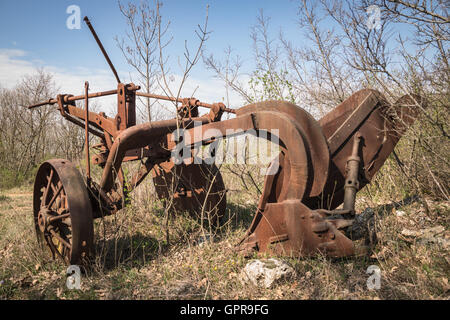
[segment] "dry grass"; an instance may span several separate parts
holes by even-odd
[[[65,267],[57,261],[50,261],[38,248],[34,233],[32,214],[32,197],[31,188],[9,190],[0,197],[0,299],[7,299],[448,299],[450,287],[448,283],[450,264],[448,249],[437,243],[424,244],[401,236],[402,229],[419,229],[439,225],[444,226],[446,230],[441,238],[448,238],[449,216],[449,202],[427,202],[431,211],[427,214],[421,203],[414,203],[400,209],[405,213],[399,217],[393,212],[379,212],[377,219],[379,241],[370,256],[341,259],[331,259],[320,256],[302,259],[285,259],[293,266],[297,273],[296,277],[271,289],[254,288],[240,283],[239,274],[248,261],[234,252],[234,247],[250,224],[258,197],[255,190],[228,192],[227,223],[217,231],[211,241],[199,243],[201,232],[198,221],[187,215],[180,215],[170,220],[170,243],[166,242],[163,211],[151,192],[151,186],[145,183],[135,195],[131,205],[117,215],[96,222],[96,239],[98,254],[94,266],[83,275],[81,290],[68,290],[65,285]],[[365,273],[369,265],[378,265],[382,272],[381,289],[372,291],[367,289],[366,282],[369,275]],[[380,196],[374,197],[368,190],[359,197],[358,204],[360,209],[388,202]],[[233,180],[234,189],[240,189],[239,181]]]

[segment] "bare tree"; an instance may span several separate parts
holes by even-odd
[[[46,159],[53,156],[64,156],[71,160],[77,157],[82,151],[84,142],[82,133],[74,129],[72,124],[62,122],[55,106],[46,106],[30,111],[21,107],[45,100],[55,95],[57,91],[52,75],[39,68],[35,74],[24,76],[17,86],[11,89],[0,89],[0,167],[4,181],[9,187],[22,182],[29,177],[33,169]]]
[[[171,22],[167,22],[162,28],[160,10],[162,3],[158,1],[154,1],[154,6],[152,6],[146,1],[140,1],[138,6],[131,2],[125,6],[119,1],[119,8],[126,20],[128,26],[128,30],[125,37],[120,39],[115,37],[117,44],[126,59],[127,63],[137,72],[138,78],[138,82],[144,89],[147,94],[155,91],[158,87],[158,77],[160,76],[159,63],[159,46],[160,42],[164,37]],[[152,106],[156,101],[151,102],[150,98],[144,98],[148,121],[152,121]]]
[[[245,81],[241,79],[244,74],[241,72],[243,61],[239,55],[233,55],[233,50],[231,47],[227,47],[224,51],[225,57],[224,61],[215,58],[213,54],[206,56],[206,53],[203,54],[203,61],[207,68],[211,70],[215,73],[215,77],[224,82],[227,91],[227,95],[229,94],[229,90],[236,92],[245,102],[249,103],[253,102],[253,99],[248,91]]]
[[[415,93],[425,98],[428,103],[427,110],[420,101],[415,101],[415,107],[419,108],[425,122],[411,128],[396,150],[394,159],[399,167],[398,176],[406,175],[414,190],[432,190],[433,194],[448,198],[449,154],[448,134],[449,96],[449,71],[448,60],[449,20],[445,1],[394,0],[360,1],[348,0],[344,1],[326,0],[315,1],[299,0],[297,4],[299,32],[304,36],[301,44],[288,40],[281,30],[279,39],[269,38],[269,19],[260,12],[257,17],[257,23],[250,36],[253,41],[253,51],[255,58],[253,75],[266,77],[262,83],[263,93],[258,97],[273,99],[273,91],[282,99],[287,98],[283,91],[288,84],[296,103],[318,117],[333,108],[354,92],[363,88],[372,88],[382,91],[391,103],[406,94]],[[233,90],[240,94],[246,102],[253,102],[253,96],[250,89],[255,88],[252,77],[246,83],[241,60],[232,68],[228,68],[229,56],[223,62],[211,55],[204,59],[205,64]],[[375,25],[369,23],[371,5],[379,14]],[[278,74],[282,74],[282,81],[276,81]]]
[[[139,75],[139,80],[147,93],[158,93],[181,100],[184,86],[193,68],[199,61],[203,47],[208,37],[208,6],[203,26],[198,25],[196,32],[197,42],[193,47],[185,39],[185,49],[178,61],[179,71],[174,73],[171,69],[172,63],[166,49],[173,39],[167,35],[170,21],[164,22],[161,13],[162,2],[156,1],[152,4],[148,1],[142,0],[138,6],[130,2],[126,7],[119,2],[119,7],[127,22],[129,29],[125,38],[120,41],[116,38],[118,45],[128,62]],[[166,232],[166,241],[169,242],[169,214],[173,209],[173,197],[179,185],[179,173],[170,175],[170,181],[166,181],[168,197],[165,202],[163,227]],[[166,111],[172,115],[178,115],[178,105],[176,101],[169,102],[169,109],[165,103],[161,103],[157,100],[146,98],[148,120],[154,119],[156,112]],[[139,170],[140,166],[134,169]]]

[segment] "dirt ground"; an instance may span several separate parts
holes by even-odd
[[[368,256],[331,259],[320,256],[302,259],[284,258],[296,271],[296,275],[269,289],[264,289],[242,284],[240,280],[240,272],[250,260],[239,256],[233,249],[250,223],[255,207],[255,200],[238,194],[232,195],[228,198],[227,223],[208,241],[199,243],[201,232],[190,217],[182,216],[170,220],[170,239],[168,244],[157,206],[150,201],[145,205],[137,199],[138,205],[131,205],[117,215],[96,222],[96,246],[98,250],[98,258],[92,267],[81,277],[81,290],[69,290],[66,286],[66,267],[58,261],[53,261],[38,247],[34,231],[32,212],[32,193],[30,187],[3,191],[0,195],[0,299],[448,299],[450,295],[449,274],[450,270],[449,241],[449,203],[428,201],[429,213],[420,201],[396,209],[384,207],[383,212],[376,211],[378,242]],[[369,290],[367,286],[367,270],[373,264],[381,269],[381,281],[379,290]],[[367,204],[364,197],[358,197],[358,206],[364,208]]]

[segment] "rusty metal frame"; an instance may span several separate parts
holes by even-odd
[[[92,208],[93,219],[115,213],[121,209],[127,194],[139,185],[151,171],[154,180],[180,175],[183,184],[173,196],[181,208],[193,210],[194,197],[200,197],[203,202],[217,207],[220,212],[219,217],[225,212],[226,201],[223,182],[217,168],[204,165],[175,165],[171,158],[172,152],[176,147],[175,130],[182,128],[190,133],[191,141],[184,141],[185,147],[194,148],[200,145],[207,145],[226,137],[227,129],[240,129],[236,134],[244,134],[252,129],[258,135],[263,131],[273,135],[276,129],[279,139],[280,155],[270,165],[278,168],[275,174],[266,176],[263,191],[252,223],[237,248],[245,255],[254,251],[303,256],[322,252],[335,257],[347,256],[358,252],[353,243],[345,234],[345,228],[351,225],[356,213],[354,204],[356,193],[368,183],[392,151],[406,127],[401,125],[401,121],[412,122],[417,113],[411,106],[411,100],[421,101],[418,97],[404,96],[391,106],[380,92],[367,89],[358,91],[318,121],[304,110],[290,103],[281,101],[268,101],[248,105],[238,109],[227,108],[223,103],[208,104],[193,98],[177,98],[139,92],[139,85],[121,83],[112,64],[87,17],[88,25],[118,81],[117,89],[89,94],[89,84],[85,82],[85,94],[80,96],[62,95],[28,107],[32,109],[48,104],[57,104],[62,117],[85,129],[87,186],[90,202],[77,205]],[[136,96],[171,101],[178,105],[176,119],[136,124]],[[89,111],[89,99],[107,96],[117,94],[117,115],[112,119],[101,113]],[[127,181],[121,168],[123,162],[142,160],[144,165]],[[206,193],[209,181],[199,174],[204,168],[219,176],[213,183],[214,195]],[[98,185],[90,177],[90,161],[102,168],[102,176]],[[100,143],[92,147],[99,152],[89,159],[89,133],[100,138]],[[49,209],[35,208],[35,216],[44,216]],[[235,114],[234,119],[220,120],[224,112]],[[167,197],[168,193],[157,186],[158,197]],[[199,116],[199,107],[210,108],[209,113]],[[85,110],[76,106],[75,102],[85,99]],[[397,119],[389,115],[390,108],[397,110]],[[42,197],[41,192],[35,189],[35,197]],[[46,177],[38,176],[36,181],[46,181]],[[183,168],[185,172],[176,171]]]

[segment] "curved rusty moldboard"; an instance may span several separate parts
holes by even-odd
[[[331,158],[331,164],[328,179],[322,194],[317,197],[312,197],[303,201],[308,207],[314,209],[321,208],[334,209],[342,203],[344,198],[344,187],[347,161],[352,151],[353,138],[356,132],[361,133],[363,142],[359,152],[362,165],[359,182],[359,190],[369,183],[375,174],[382,166],[409,125],[413,123],[418,114],[420,109],[417,104],[424,106],[424,102],[419,96],[411,95],[406,95],[400,98],[394,105],[390,105],[381,93],[375,90],[365,89],[355,93],[318,121],[330,146]]]
[[[265,101],[248,105],[241,108],[236,111],[237,116],[264,111],[270,111],[280,113],[289,118],[297,127],[301,129],[304,134],[305,146],[310,152],[311,159],[320,159],[320,161],[312,161],[308,174],[309,174],[308,186],[305,193],[310,197],[319,195],[322,191],[328,176],[329,164],[330,155],[325,137],[320,126],[314,118],[306,111],[291,103],[284,101]],[[282,140],[292,139],[289,137],[282,137]]]
[[[255,250],[261,252],[267,252],[275,254],[300,256],[312,254],[318,250],[331,250],[335,256],[340,256],[353,253],[353,244],[331,224],[327,224],[325,229],[318,235],[313,232],[319,227],[323,229],[323,222],[321,216],[314,213],[302,203],[302,199],[313,194],[317,195],[321,193],[327,180],[330,154],[325,138],[319,125],[306,111],[290,103],[279,101],[269,101],[250,105],[236,111],[238,117],[253,113],[257,123],[256,129],[261,130],[270,128],[279,130],[279,135],[281,152],[279,157],[272,162],[270,166],[279,165],[276,175],[267,175],[265,180],[264,187],[255,216],[246,234],[239,244],[237,249],[242,253],[246,254]],[[337,245],[339,249],[331,249]],[[296,191],[299,187],[301,192]],[[314,219],[310,217],[313,213]]]
[[[320,194],[314,197],[313,193],[303,192],[304,197],[293,198],[273,197],[277,189],[287,187],[292,181],[286,181],[286,175],[293,176],[289,171],[290,163],[289,155],[293,152],[292,148],[296,148],[295,141],[284,132],[280,132],[280,141],[290,141],[289,147],[282,154],[279,160],[282,164],[276,176],[267,176],[258,208],[253,221],[245,236],[236,248],[242,253],[247,254],[254,251],[265,252],[278,255],[305,256],[321,252],[334,257],[341,257],[359,253],[359,249],[340,230],[350,225],[352,220],[344,217],[329,219],[328,215],[334,213],[324,210],[316,210],[324,208],[334,209],[343,202],[347,160],[352,156],[353,142],[356,132],[362,136],[362,142],[359,146],[358,155],[361,159],[362,168],[360,174],[358,190],[368,183],[383,164],[408,126],[413,122],[417,114],[416,102],[423,103],[418,96],[404,96],[391,107],[380,93],[374,90],[361,90],[347,99],[319,121],[323,134],[327,141],[327,150],[331,156],[329,171],[324,175],[327,179]],[[328,157],[319,157],[320,149],[312,141],[321,141],[313,136],[317,131],[308,131],[314,127],[314,123],[307,123],[307,130],[303,130],[306,117],[300,112],[282,103],[278,103],[278,112],[293,123],[302,134],[308,156],[305,160],[308,167],[328,167]],[[238,116],[248,110],[257,112],[269,106],[271,102],[266,104],[254,104],[237,111]],[[311,170],[307,170],[302,179],[306,183],[312,183],[305,175],[310,174]],[[304,190],[313,190],[309,186]],[[314,146],[318,151],[313,152]],[[320,171],[317,177],[321,178]]]

